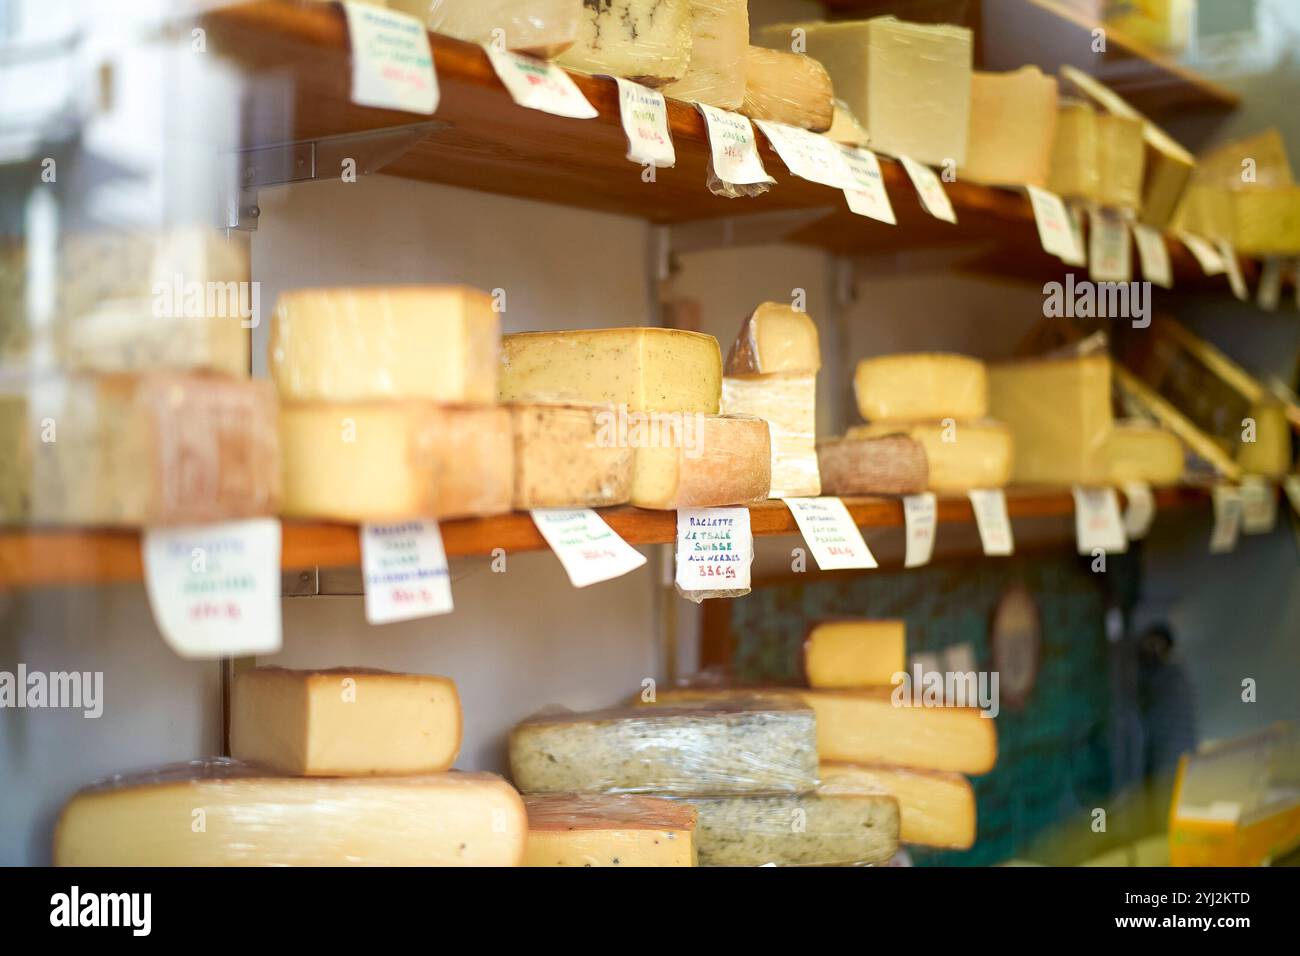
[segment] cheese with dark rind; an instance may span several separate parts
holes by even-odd
[[[817,451],[822,493],[830,495],[909,495],[925,491],[928,485],[928,470],[925,450],[920,443],[903,434],[887,434],[879,437],[863,438],[848,437],[818,440]]]
[[[816,325],[808,314],[783,303],[764,302],[746,319],[727,356],[724,374],[731,376],[778,373],[816,373],[821,367],[819,339]]]
[[[1010,430],[1003,424],[988,418],[976,421],[928,422],[882,422],[853,426],[846,433],[846,438],[876,438],[888,435],[903,434],[923,445],[928,471],[928,489],[937,493],[964,493],[970,490],[1003,487],[1010,481],[1014,451]]]
[[[670,442],[664,443],[662,434],[655,445],[641,444],[636,448],[633,481],[629,503],[641,508],[664,509],[716,507],[742,504],[767,499],[771,485],[771,443],[768,423],[761,419],[743,416],[709,416],[685,414],[679,420],[681,428],[691,430],[689,435],[669,436]]]
[[[549,794],[524,797],[530,831],[524,865],[535,867],[590,866],[696,866],[695,828],[697,815],[694,807],[672,800],[628,794]]]

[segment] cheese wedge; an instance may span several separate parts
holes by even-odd
[[[910,495],[926,490],[928,477],[925,451],[921,444],[904,435],[889,434],[878,437],[825,439],[816,442],[822,493],[832,495]]]
[[[833,121],[834,92],[831,80],[822,64],[810,56],[752,46],[747,48],[744,67],[745,89],[739,112],[753,119],[771,120],[818,132],[829,130]]]
[[[732,376],[779,373],[816,373],[821,367],[819,339],[816,325],[808,314],[783,303],[767,302],[760,305],[745,321],[727,357],[725,373]]]
[[[1010,186],[1028,185],[1045,186],[1049,177],[1058,110],[1058,84],[1054,77],[1044,76],[1037,67],[1027,66],[1008,73],[973,72],[971,83],[970,130],[966,161],[959,171],[959,178],[982,184]]]
[[[760,375],[723,377],[722,408],[725,414],[752,416],[766,420],[769,426],[771,443],[771,480],[770,497],[815,496],[821,492],[815,436],[816,418],[816,383],[814,373],[775,373]]]
[[[1182,444],[1172,432],[1141,421],[1117,421],[1107,442],[1110,476],[1112,483],[1141,482],[1157,486],[1178,485],[1184,471],[1184,453]]]
[[[299,289],[280,294],[272,322],[269,355],[271,374],[283,399],[298,401],[356,401],[399,398],[419,398],[442,402],[494,403],[500,335],[499,318],[488,295],[466,287],[445,286]]]
[[[889,794],[898,800],[900,829],[899,838],[901,843],[955,849],[967,849],[973,845],[976,837],[976,804],[974,792],[968,780],[959,774],[880,766],[824,763],[820,765],[821,793],[875,791]]]
[[[696,812],[693,807],[670,800],[631,795],[559,794],[527,796],[524,801],[528,817],[529,833],[524,865],[532,867],[598,867],[619,866],[642,867],[695,866],[697,857],[695,844]]]
[[[945,353],[905,353],[873,357],[859,361],[856,371],[854,385],[859,413],[869,421],[910,422],[924,420],[983,418],[988,412],[987,377],[984,363],[971,357]]]
[[[599,0],[599,2],[584,2],[576,42],[556,60],[566,67],[589,73],[622,76],[647,85],[658,86],[681,78],[686,74],[691,55],[692,0]]]
[[[947,425],[937,422],[880,422],[850,427],[845,436],[849,439],[868,439],[897,434],[905,435],[923,446],[928,467],[928,490],[943,494],[963,494],[972,489],[1004,487],[1010,480],[1013,460],[1013,446],[1010,428],[990,418],[976,421],[953,421]]]
[[[819,622],[813,625],[804,644],[804,672],[810,687],[825,689],[891,686],[895,674],[906,671],[906,650],[905,623],[901,620],[837,620]]]
[[[55,829],[53,859],[60,866],[517,866],[523,861],[528,825],[521,798],[505,781],[493,774],[452,772],[421,776],[349,778],[297,778],[267,773],[220,757],[115,777],[75,794],[64,807]]]
[[[771,485],[771,443],[768,423],[760,418],[729,416],[682,415],[670,423],[673,427],[655,424],[654,420],[643,423],[661,438],[667,437],[669,444],[641,444],[636,449],[630,503],[641,508],[670,510],[680,508],[715,507],[740,504],[767,499]]]
[[[231,694],[230,743],[232,757],[273,771],[296,776],[349,776],[432,773],[450,769],[458,753],[462,734],[461,706],[454,681],[445,677],[342,668],[323,671],[298,671],[275,667],[259,667],[236,673]]]
[[[628,502],[633,482],[634,449],[618,435],[615,411],[607,406],[515,403],[509,407],[514,439],[514,507],[520,511],[535,508],[600,507]]]
[[[389,7],[417,16],[432,31],[481,45],[499,43],[508,50],[548,59],[568,49],[575,42],[583,12],[581,0],[447,0],[388,0]]]
[[[665,86],[662,91],[666,96],[690,102],[701,102],[724,109],[736,110],[744,99],[746,77],[745,58],[749,43],[748,0],[691,0],[691,52],[688,67],[682,78]]]

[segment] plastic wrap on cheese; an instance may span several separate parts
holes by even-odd
[[[744,99],[746,78],[745,59],[749,41],[748,0],[691,0],[691,53],[688,68],[682,78],[664,87],[662,92],[667,96],[690,102],[701,102],[723,109],[736,110]]]
[[[109,778],[75,794],[64,807],[55,828],[53,858],[58,866],[514,866],[523,863],[527,830],[524,806],[517,792],[496,774],[449,772],[417,776],[299,778],[265,772],[226,758],[210,758]]]
[[[695,828],[698,815],[692,806],[669,799],[627,794],[568,793],[525,796],[529,828],[528,847],[524,865],[538,867],[581,866],[696,866]]]
[[[834,92],[830,78],[822,64],[808,55],[750,46],[746,52],[744,97],[739,111],[750,118],[770,120],[823,133],[831,128],[834,111]]]
[[[572,46],[575,41],[583,11],[583,0],[388,0],[388,6],[413,15],[425,22],[430,30],[470,42],[486,45],[501,43],[504,49],[550,59]]]
[[[620,76],[651,86],[660,86],[682,78],[687,72],[691,55],[692,0],[584,0],[576,42],[556,58],[565,67],[589,73]]]
[[[855,374],[854,387],[859,413],[868,421],[906,422],[947,419],[964,420],[983,418],[988,410],[987,379],[984,363],[971,357],[947,353],[904,353],[874,357],[859,361]]]
[[[935,492],[963,494],[970,490],[1002,487],[1010,481],[1014,452],[1011,430],[1005,425],[990,418],[970,421],[880,422],[850,427],[845,436],[849,438],[876,438],[889,435],[904,434],[924,446],[928,472],[928,489]]]
[[[885,434],[878,437],[824,439],[816,443],[822,492],[829,495],[911,495],[927,490],[928,470],[925,450],[921,444],[905,434]]]
[[[765,419],[769,424],[772,452],[770,497],[815,496],[821,492],[815,437],[816,419],[816,379],[814,373],[774,373],[748,376],[724,376],[722,386],[722,409],[725,414],[750,415]]]
[[[794,702],[742,700],[693,706],[629,707],[582,713],[564,711],[538,714],[515,726],[509,737],[509,756],[513,780],[523,793],[587,792],[696,794],[805,792],[816,786],[816,730],[812,712]]]
[[[630,502],[634,506],[651,509],[704,508],[743,504],[767,499],[771,486],[771,442],[768,422],[751,416],[707,416],[700,413],[686,413],[670,417],[662,414],[637,416],[634,471]]]

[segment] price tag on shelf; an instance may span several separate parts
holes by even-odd
[[[968,492],[982,544],[984,554],[991,556],[1008,556],[1014,553],[1014,543],[1010,521],[1007,510],[1005,495],[1002,489],[976,489]]]
[[[937,529],[937,505],[936,496],[932,493],[927,492],[903,497],[903,505],[906,531],[905,568],[919,567],[928,564],[931,560]]]
[[[647,559],[628,544],[593,509],[533,509],[530,514],[536,526],[563,566],[574,587],[580,588],[622,576],[644,565]]]
[[[878,568],[877,563],[842,499],[828,497],[782,498],[792,514],[820,570]]]
[[[1256,300],[1259,307],[1263,310],[1272,312],[1277,311],[1280,305],[1283,271],[1283,260],[1276,257],[1268,257],[1263,260]]]
[[[704,117],[710,146],[713,174],[724,183],[736,185],[774,184],[775,180],[767,174],[759,156],[754,131],[749,119],[739,114],[698,103],[698,108]]]
[[[554,63],[505,50],[494,49],[490,44],[484,47],[496,73],[517,105],[568,118],[587,119],[596,117],[598,113],[565,71]]]
[[[613,77],[619,90],[621,122],[629,143],[627,158],[631,162],[662,168],[672,168],[675,164],[675,151],[669,130],[665,97],[661,93],[620,77]]]
[[[955,224],[957,219],[950,201],[937,174],[927,166],[906,156],[899,157],[917,191],[924,209],[935,218]]]
[[[167,644],[182,658],[203,659],[274,653],[281,649],[281,525],[276,518],[263,518],[224,523],[183,527],[146,529],[140,539],[146,591],[153,616]]]
[[[1252,475],[1241,478],[1240,492],[1242,500],[1241,527],[1241,534],[1254,535],[1271,533],[1277,522],[1277,488],[1262,476]]]
[[[846,166],[854,180],[855,187],[844,190],[848,206],[854,214],[865,216],[895,226],[896,218],[886,191],[878,158],[870,149],[840,145],[840,149]]]
[[[1214,522],[1208,550],[1213,554],[1228,553],[1235,549],[1239,537],[1242,511],[1242,497],[1238,488],[1227,484],[1219,484],[1214,486],[1212,493],[1214,512]]]
[[[1224,268],[1228,277],[1232,293],[1239,301],[1248,302],[1250,298],[1249,291],[1242,271],[1240,262],[1232,246],[1225,242],[1221,242],[1216,246],[1224,264]]]
[[[791,173],[807,180],[838,189],[853,188],[857,181],[848,169],[837,144],[823,136],[804,129],[764,119],[754,119],[755,123]]]
[[[1027,188],[1042,248],[1047,252],[1067,262],[1083,261],[1084,251],[1072,227],[1069,210],[1059,196],[1041,187],[1030,185]]]
[[[680,509],[677,513],[676,562],[676,584],[683,592],[693,592],[749,589],[753,547],[749,511],[746,507],[728,508]]]
[[[1156,508],[1154,495],[1149,484],[1142,482],[1125,482],[1123,487],[1126,503],[1124,518],[1124,530],[1129,540],[1139,540],[1146,537],[1154,520]]]
[[[1090,212],[1089,253],[1089,269],[1091,280],[1098,282],[1129,282],[1132,278],[1132,265],[1128,226],[1121,213],[1115,210],[1093,205]]]
[[[1087,265],[1087,256],[1083,225],[1083,209],[1076,204],[1066,203],[1066,209],[1070,230],[1073,237],[1073,246],[1077,254],[1061,258],[1066,265],[1081,268]]]
[[[1128,544],[1121,518],[1117,493],[1114,488],[1087,488],[1076,486],[1073,490],[1077,544],[1078,554],[1091,556],[1097,549],[1107,554],[1125,553]]]
[[[433,115],[441,98],[426,26],[412,15],[357,2],[343,2],[348,27],[352,64],[352,101],[358,105]]]
[[[1178,233],[1177,237],[1188,249],[1201,267],[1204,274],[1208,276],[1223,274],[1226,268],[1222,258],[1218,251],[1206,240],[1194,235],[1186,233]]]
[[[362,524],[360,534],[365,613],[368,624],[381,624],[449,613],[454,609],[447,561],[438,523],[431,520],[412,520],[394,524]]]
[[[1168,289],[1173,287],[1172,267],[1167,246],[1160,231],[1150,226],[1140,223],[1134,223],[1132,229],[1138,252],[1143,278],[1155,285]]]

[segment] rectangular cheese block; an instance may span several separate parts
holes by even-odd
[[[731,376],[779,373],[816,373],[821,367],[819,339],[816,325],[808,314],[783,303],[765,301],[745,321],[727,356],[725,373]]]
[[[514,446],[513,504],[516,509],[580,507],[604,507],[628,502],[633,482],[634,449],[618,437],[615,412],[610,406],[516,403],[509,406]]]
[[[1062,100],[1058,113],[1052,149],[1048,188],[1062,198],[1094,202],[1099,196],[1100,171],[1098,167],[1098,135],[1097,114],[1089,103],[1076,100]]]
[[[583,12],[583,0],[388,0],[388,6],[418,17],[432,31],[480,45],[498,43],[508,50],[549,59],[572,46],[576,39]]]
[[[889,794],[898,800],[901,843],[955,849],[967,849],[973,845],[976,837],[976,804],[974,792],[968,780],[960,774],[882,766],[823,763],[820,767],[823,793],[873,791]]]
[[[1249,159],[1254,173],[1254,185],[1268,188],[1296,185],[1284,140],[1276,127],[1271,127],[1258,133],[1230,141],[1205,152],[1196,160],[1195,183],[1229,188],[1239,188],[1243,186],[1242,174],[1245,167],[1243,161]]]
[[[297,776],[353,776],[432,773],[450,769],[459,751],[462,731],[461,705],[454,681],[445,677],[345,668],[317,671],[298,671],[275,667],[258,667],[235,673],[230,702],[230,745],[232,757],[277,772]]]
[[[833,121],[834,92],[831,80],[823,65],[811,56],[758,47],[747,47],[744,66],[745,88],[739,112],[751,118],[769,120],[818,132],[829,130]]]
[[[1127,482],[1142,482],[1157,486],[1177,485],[1183,476],[1185,458],[1182,442],[1170,431],[1139,420],[1117,421],[1107,443],[1107,449],[1111,481],[1116,484]]]
[[[53,858],[57,866],[518,866],[523,861],[527,834],[525,811],[518,793],[494,774],[451,772],[418,776],[347,778],[296,778],[265,772],[220,757],[115,777],[75,794],[64,807],[55,828]]]
[[[1030,185],[1045,186],[1049,177],[1058,110],[1058,84],[1054,77],[1044,76],[1037,67],[1027,66],[1008,73],[973,72],[971,83],[970,129],[966,161],[958,172],[959,178],[982,184],[1009,186]]]
[[[499,514],[511,510],[514,478],[513,455],[514,443],[509,411],[495,406],[454,406],[415,400],[288,404],[281,409],[280,432],[284,460],[285,488],[283,512],[286,516],[356,522],[389,522],[422,517],[445,519]]]
[[[905,435],[923,446],[928,468],[928,490],[943,494],[963,494],[969,490],[1002,487],[1010,482],[1014,451],[1010,429],[1002,423],[988,418],[976,421],[954,420],[947,424],[939,422],[879,422],[851,427],[846,434],[846,438],[874,438],[896,434]]]
[[[695,834],[697,814],[692,806],[671,800],[627,794],[549,794],[524,797],[529,829],[524,865],[532,867],[660,867],[697,865]]]
[[[925,491],[929,482],[925,451],[921,444],[904,435],[890,434],[878,437],[864,438],[845,437],[817,441],[817,451],[822,493],[830,495],[908,495]]]
[[[630,503],[641,508],[670,510],[680,508],[715,507],[740,504],[767,499],[771,485],[771,443],[768,423],[760,418],[733,416],[709,416],[696,414],[683,416],[673,421],[673,427],[659,426],[648,437],[659,441],[656,445],[641,444],[636,447]]]
[[[984,417],[988,412],[987,378],[984,362],[967,356],[945,353],[905,353],[862,359],[856,369],[854,386],[859,412],[868,421],[912,422],[921,420],[976,419]]]
[[[576,42],[557,57],[557,61],[566,67],[590,73],[625,77],[651,86],[658,86],[681,78],[686,74],[691,56],[692,0],[584,0]]]
[[[892,685],[896,674],[906,671],[906,629],[903,620],[859,620],[821,621],[812,626],[805,641],[803,667],[808,684],[815,688],[857,688]]]
[[[737,110],[744,98],[746,79],[746,54],[749,44],[748,0],[691,0],[691,52],[688,67],[682,78],[665,86],[662,91],[666,96],[691,102],[702,102],[722,109]]]
[[[139,374],[81,374],[39,378],[0,398],[0,447],[11,450],[0,461],[0,517],[1,522],[129,527],[204,523],[277,514],[281,496],[280,456],[276,430],[277,400],[270,383],[179,372],[158,372]]]
[[[1111,397],[1111,362],[1107,355],[1094,355],[1072,358],[1019,361],[989,366],[989,402],[991,415],[1011,428],[1015,451],[1011,476],[1016,483],[1053,485],[1106,484],[1111,481],[1107,445],[1113,429]]]
[[[488,294],[467,287],[447,286],[374,287],[366,288],[300,289],[280,294],[271,327],[269,355],[270,371],[283,399],[298,401],[356,401],[399,398],[417,398],[443,402],[490,403],[496,400],[500,332],[499,317]]]
[[[672,411],[718,413],[722,366],[720,349],[714,336],[672,329],[643,327],[512,334],[503,338],[499,396],[501,401],[594,403],[626,406],[629,411]]]
[[[815,792],[802,794],[717,796],[691,799],[699,814],[696,832],[700,866],[841,866],[884,863],[896,853],[899,837],[899,807],[895,798],[879,792],[840,792],[834,793]]]
[[[1255,185],[1238,189],[1227,189],[1215,186],[1193,185],[1188,188],[1178,212],[1178,229],[1232,246],[1235,252],[1242,255],[1271,256],[1300,255],[1300,186],[1271,187]]]
[[[795,702],[738,700],[733,702],[694,707],[632,707],[582,713],[541,713],[515,726],[509,737],[511,775],[522,792],[656,792],[686,794],[756,792],[804,792],[816,785],[816,732],[812,712]]]
[[[722,385],[722,409],[726,415],[750,415],[766,420],[769,426],[771,443],[771,497],[820,495],[821,489],[815,440],[816,416],[816,381],[813,373],[775,373],[760,375],[724,377]]]
[[[1098,185],[1097,202],[1106,207],[1136,210],[1141,209],[1145,164],[1144,122],[1137,118],[1108,114],[1101,114],[1096,117]]]

